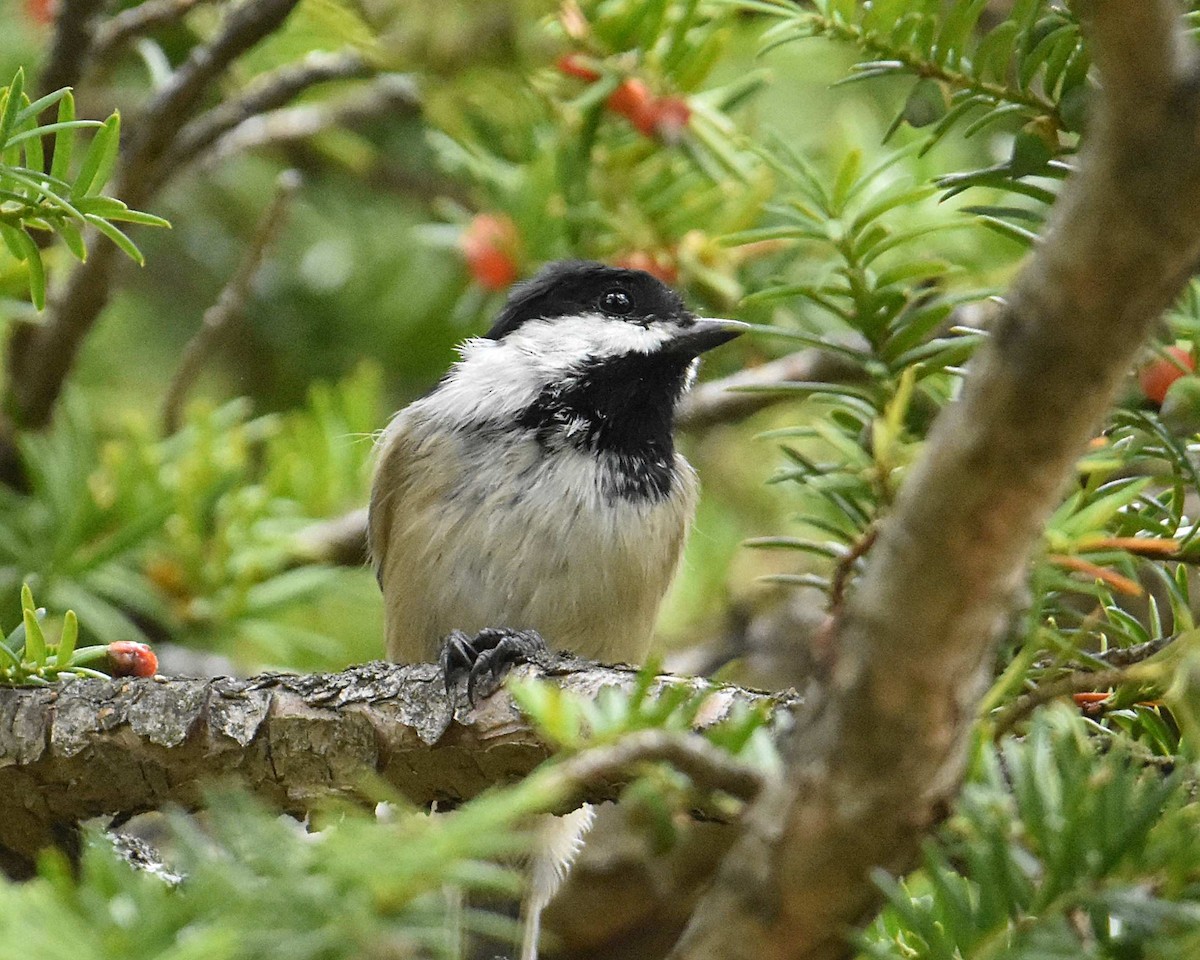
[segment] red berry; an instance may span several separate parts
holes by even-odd
[[[116,641],[108,645],[108,658],[111,675],[115,677],[131,676],[136,677],[149,677],[155,675],[158,669],[158,658],[147,644],[131,641]]]
[[[666,96],[655,101],[652,108],[652,128],[655,135],[663,142],[669,144],[677,144],[682,140],[690,120],[691,108],[684,98],[676,96]]]
[[[1161,405],[1171,384],[1187,373],[1195,371],[1195,362],[1190,350],[1175,346],[1169,346],[1165,352],[1171,359],[1164,357],[1158,357],[1141,368],[1138,373],[1139,383],[1144,396],[1156,404]]]
[[[626,78],[608,98],[607,105],[611,111],[625,117],[642,133],[648,136],[653,133],[655,121],[655,99],[644,82],[636,78]]]
[[[486,289],[495,291],[504,290],[516,280],[518,274],[517,259],[519,236],[516,226],[510,218],[503,214],[481,213],[474,218],[460,237],[460,245],[473,279]]]
[[[614,260],[614,265],[628,269],[641,270],[654,276],[669,285],[674,285],[678,279],[678,269],[667,254],[651,254],[639,250],[620,256]]]
[[[598,71],[587,65],[580,54],[568,53],[558,57],[555,64],[556,68],[562,73],[588,82],[593,82],[599,79],[601,75]]]
[[[25,0],[25,9],[30,19],[39,24],[46,25],[53,23],[57,14],[57,0]]]

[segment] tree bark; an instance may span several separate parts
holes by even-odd
[[[0,844],[15,860],[29,859],[76,822],[99,815],[136,813],[170,804],[198,807],[207,784],[233,779],[278,809],[297,815],[335,799],[372,803],[382,785],[417,805],[458,803],[493,785],[520,779],[550,755],[550,749],[528,725],[505,689],[471,707],[460,694],[448,698],[439,669],[430,663],[404,666],[374,661],[334,675],[265,675],[248,679],[174,679],[72,680],[51,688],[0,688]],[[565,655],[552,658],[545,667],[520,666],[516,675],[542,677],[590,700],[605,686],[630,687],[637,673],[632,667],[606,667]],[[785,722],[795,695],[774,696],[665,674],[656,680],[657,690],[681,684],[697,691],[712,689],[697,719],[699,729],[724,720],[735,706],[770,705],[777,723]],[[588,763],[584,780],[587,800],[613,799],[621,785],[612,762]],[[670,758],[670,744],[647,744],[648,750]]]
[[[1200,105],[1195,52],[1175,4],[1166,0],[1095,0],[1080,4],[1100,84],[1077,171],[1065,185],[1042,241],[1016,280],[967,376],[962,398],[943,413],[880,534],[835,633],[835,663],[823,695],[807,702],[784,747],[790,770],[783,782],[767,787],[746,818],[746,830],[724,860],[713,888],[697,907],[671,960],[828,960],[853,954],[845,933],[875,910],[879,897],[869,875],[878,866],[898,872],[912,865],[921,835],[943,815],[960,782],[970,729],[992,660],[995,635],[1030,551],[1089,437],[1097,429],[1149,326],[1182,290],[1200,256]]]

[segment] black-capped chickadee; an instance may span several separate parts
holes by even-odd
[[[736,321],[696,318],[675,292],[648,273],[578,261],[551,263],[532,280],[516,287],[488,334],[461,345],[461,358],[434,390],[397,413],[382,435],[370,504],[369,541],[385,604],[387,655],[400,663],[441,658],[448,677],[466,671],[469,694],[480,677],[491,678],[542,642],[597,660],[639,662],[646,653],[658,608],[678,565],[697,501],[696,474],[673,445],[674,409],[694,379],[698,355],[737,336],[746,326]],[[534,865],[531,898],[535,916],[553,892],[561,866],[572,857],[590,813],[560,822],[559,837],[546,837]]]

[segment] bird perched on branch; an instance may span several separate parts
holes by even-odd
[[[577,260],[548,265],[534,279],[516,287],[487,335],[462,344],[461,357],[435,389],[399,412],[382,434],[370,505],[368,540],[384,599],[388,657],[401,663],[441,659],[448,688],[463,675],[472,701],[480,684],[492,686],[507,667],[551,646],[603,661],[640,661],[645,655],[658,608],[680,560],[698,496],[694,471],[673,446],[673,411],[694,379],[698,355],[737,336],[746,326],[736,321],[696,318],[675,292],[648,273]],[[537,915],[550,898],[590,819],[587,811],[559,819],[545,834],[534,860],[524,957],[536,956]]]

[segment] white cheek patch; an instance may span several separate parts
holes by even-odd
[[[586,361],[630,354],[656,352],[678,332],[673,324],[656,324],[651,327],[598,314],[528,321],[500,341],[474,337],[460,345],[461,360],[455,364],[435,395],[414,404],[453,422],[474,424],[513,418],[528,407],[546,387],[569,377]]]
[[[506,340],[514,348],[529,356],[544,373],[567,372],[582,359],[614,357],[632,353],[651,353],[661,348],[673,335],[672,325],[657,323],[649,326],[600,314],[586,314],[577,316],[529,321],[507,336]]]
[[[462,359],[453,365],[445,381],[432,394],[416,402],[438,418],[465,424],[481,424],[491,420],[513,418],[535,400],[546,383],[545,377],[519,353],[505,348],[504,342],[472,337],[459,346]]]

